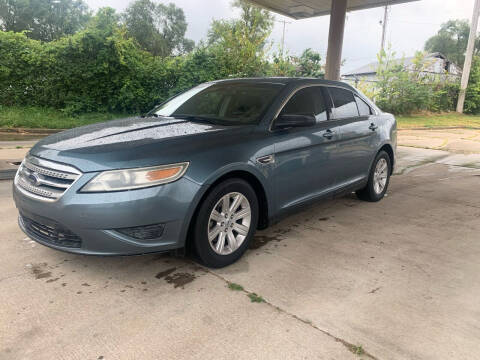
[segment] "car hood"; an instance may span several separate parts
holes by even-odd
[[[252,126],[223,126],[189,121],[182,119],[158,117],[133,117],[80,127],[49,136],[41,140],[31,149],[30,154],[46,159],[73,165],[83,172],[98,171],[113,169],[151,166],[168,163],[187,161],[190,153],[197,152],[208,144],[213,144],[231,134],[251,130]]]

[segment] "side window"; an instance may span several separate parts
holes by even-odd
[[[321,88],[317,86],[313,87],[309,87],[299,90],[288,102],[282,110],[281,114],[294,115],[313,115],[316,117],[317,123],[323,121],[327,120],[327,108],[325,104]]]
[[[332,111],[333,118],[338,119],[354,117],[358,117],[359,114],[356,102],[353,94],[351,91],[339,88],[329,87],[329,91],[333,101],[334,107]]]
[[[367,116],[372,114],[370,106],[363,100],[359,97],[355,95],[355,99],[357,104],[360,115],[361,116]]]

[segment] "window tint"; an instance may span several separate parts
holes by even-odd
[[[202,84],[181,94],[156,108],[151,112],[161,116],[188,116],[208,119],[215,123],[226,125],[251,124],[258,124],[261,117],[271,103],[278,94],[284,85],[272,83],[247,83],[239,82],[226,82]]]
[[[372,114],[371,111],[370,106],[363,100],[357,96],[355,96],[355,98],[358,108],[361,117],[362,116],[367,116]]]
[[[319,122],[327,120],[327,108],[326,108],[321,88],[317,86],[318,87],[309,87],[299,90],[289,101],[282,110],[281,114],[294,115],[315,115],[317,122]]]
[[[334,104],[333,113],[333,117],[337,119],[353,117],[359,116],[358,109],[352,92],[351,91],[339,88],[329,87],[329,90]]]

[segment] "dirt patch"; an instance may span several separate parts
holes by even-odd
[[[196,277],[194,274],[188,273],[174,273],[176,274],[166,276],[165,279],[169,284],[173,284],[175,289],[176,288],[180,287],[183,289],[185,285],[194,281]]]
[[[40,264],[33,264],[31,268],[31,271],[32,273],[35,277],[35,279],[42,279],[51,277],[52,275],[50,271],[46,271],[47,263],[42,263]]]
[[[158,273],[155,277],[158,279],[161,279],[169,275],[175,271],[176,269],[176,267],[173,267]]]

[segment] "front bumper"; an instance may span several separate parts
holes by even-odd
[[[54,202],[46,202],[30,197],[13,186],[13,196],[20,214],[19,225],[30,238],[46,246],[67,252],[90,255],[132,255],[173,250],[184,246],[190,220],[201,192],[201,186],[184,177],[176,182],[156,187],[129,191],[106,193],[81,193],[77,191],[98,173],[86,173],[66,191],[61,198]],[[164,230],[159,238],[144,240],[133,238],[116,231],[118,229],[151,225],[160,223]],[[49,237],[28,227],[22,217],[35,224],[45,226],[45,230],[62,228],[62,234],[73,234],[81,240],[74,246],[60,241],[50,241]]]

